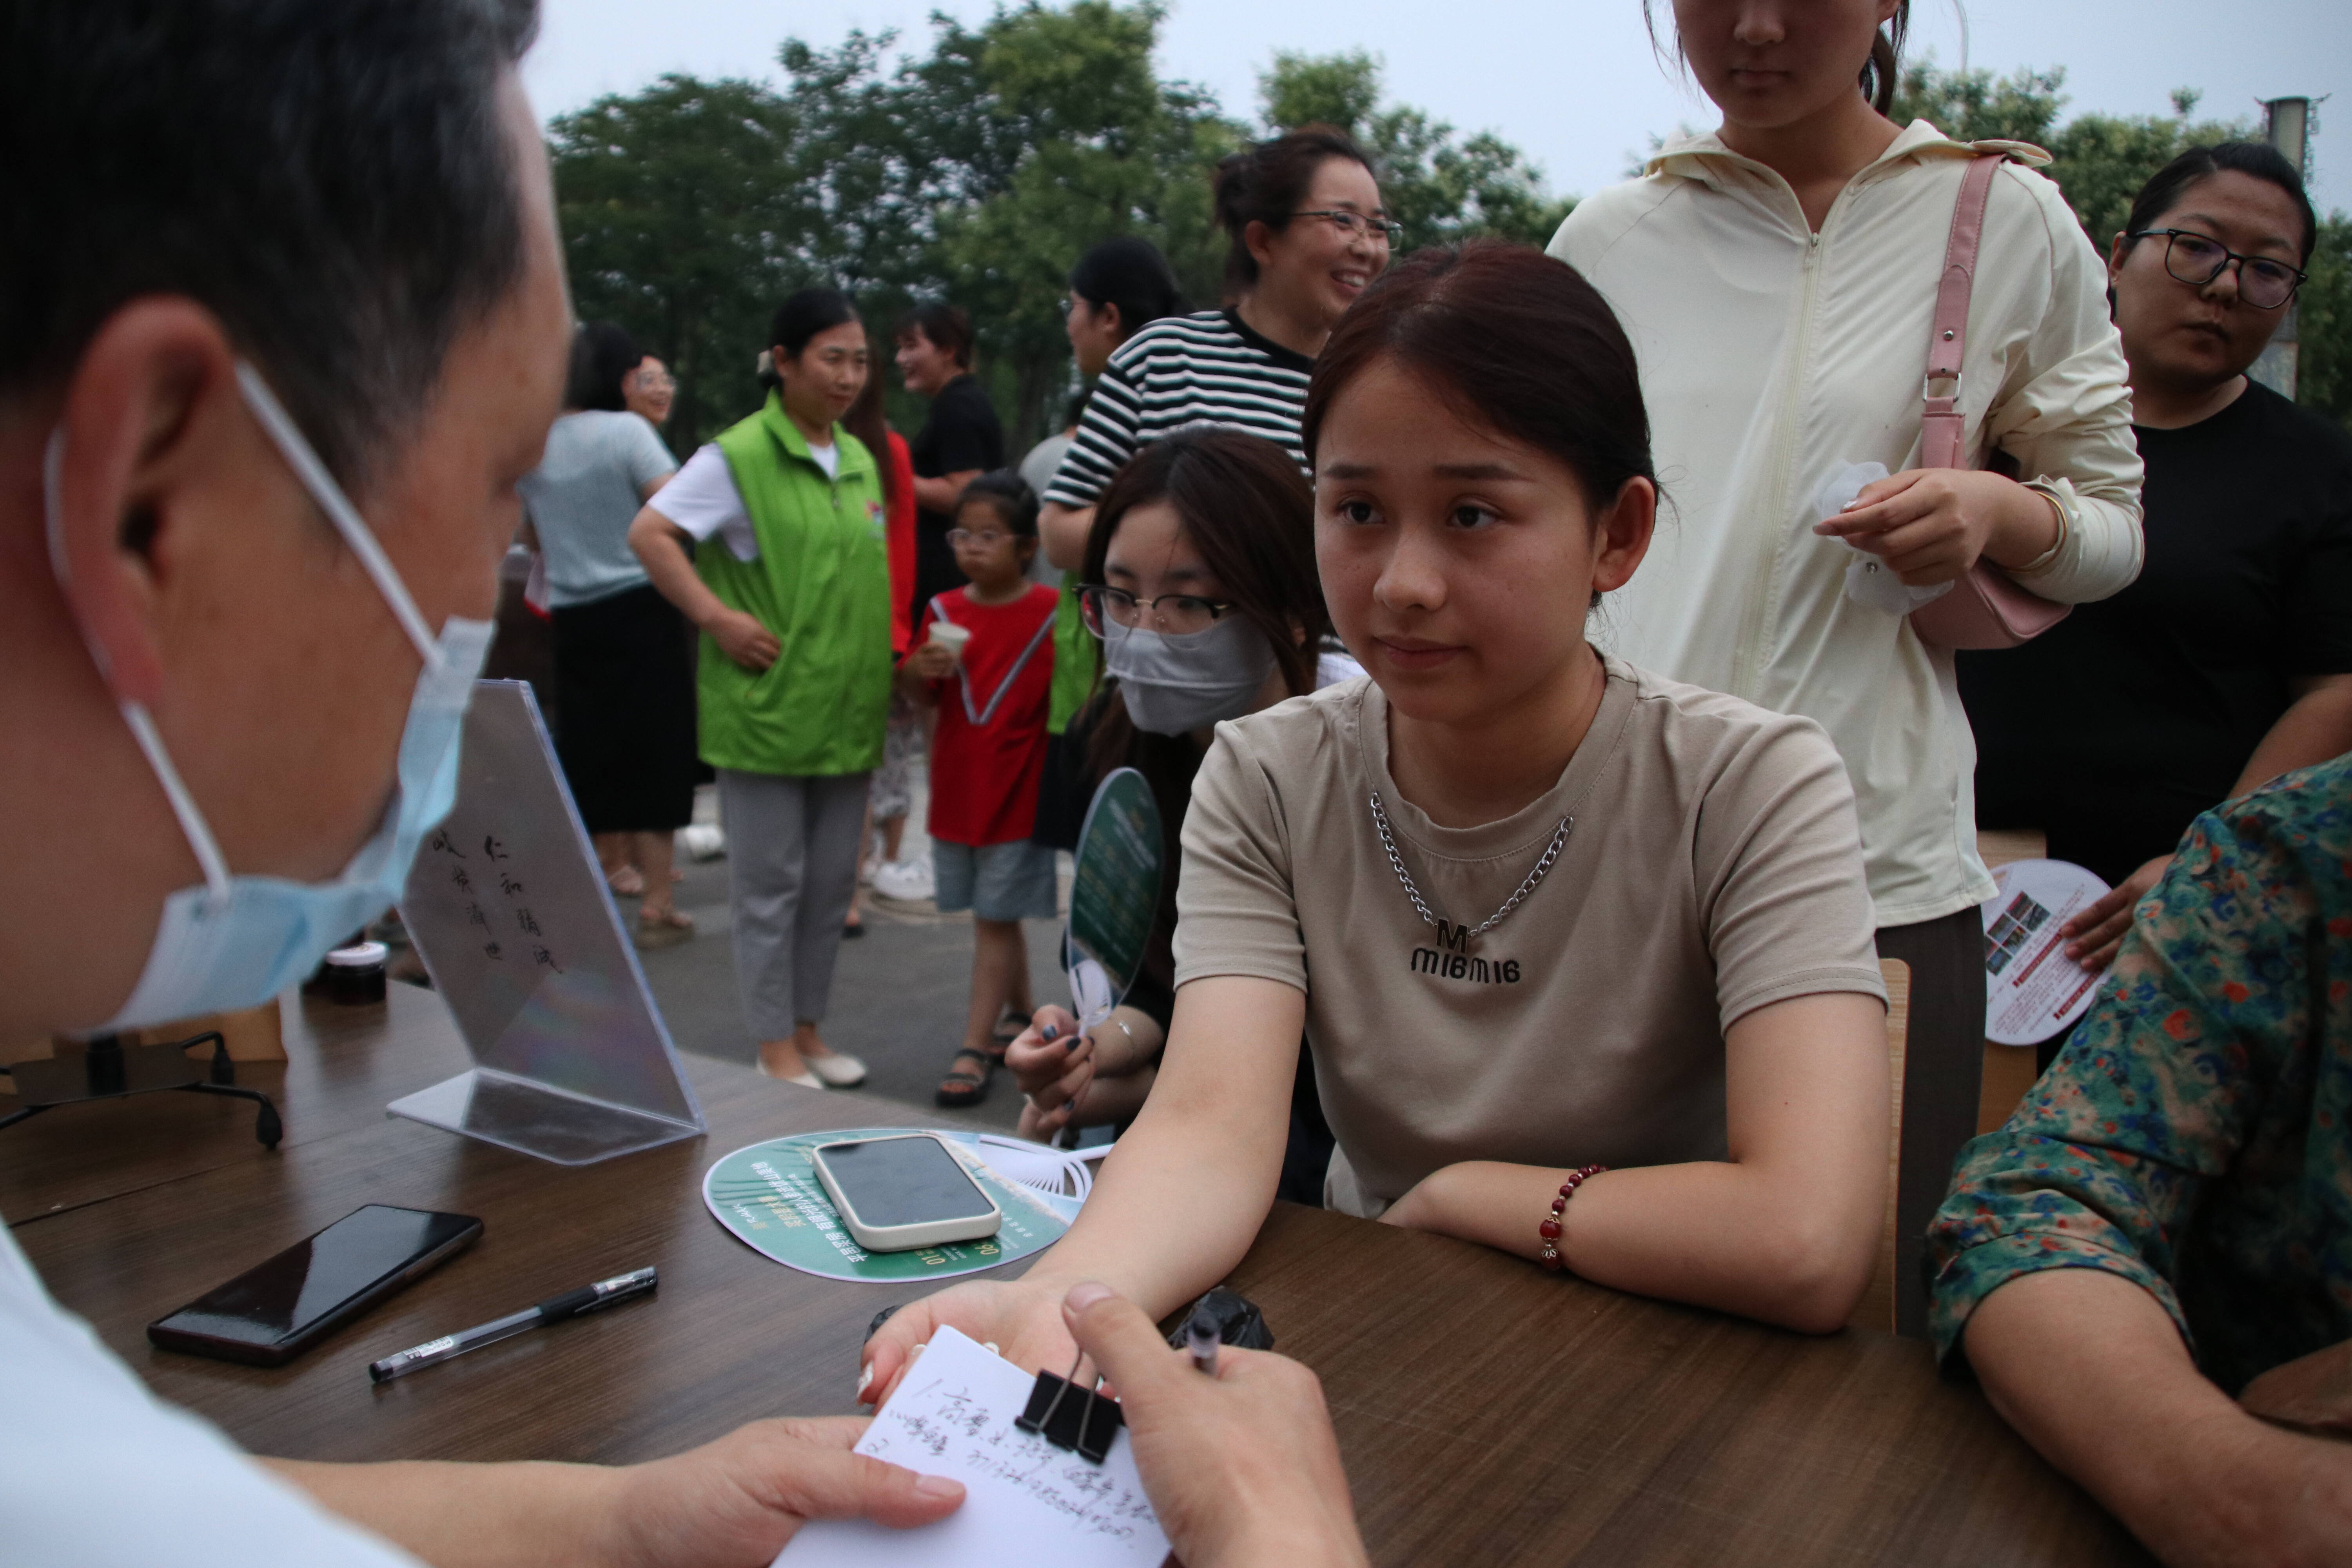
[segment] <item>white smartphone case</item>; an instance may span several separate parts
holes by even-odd
[[[1002,1226],[1002,1212],[943,1140],[936,1140],[988,1208],[983,1214],[896,1226],[877,1225],[866,1221],[836,1182],[824,1155],[833,1145],[820,1145],[812,1151],[812,1165],[832,1205],[855,1240],[871,1252],[903,1251],[993,1236]],[[843,1142],[869,1142],[870,1139],[856,1139]]]

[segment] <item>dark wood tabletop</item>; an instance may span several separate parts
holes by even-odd
[[[685,1058],[711,1126],[708,1136],[584,1168],[562,1168],[383,1114],[383,1101],[461,1069],[466,1057],[437,998],[399,986],[383,1007],[289,1006],[289,1063],[239,1077],[285,1097],[287,1141],[275,1155],[252,1142],[250,1108],[180,1094],[57,1110],[0,1133],[0,1213],[50,1287],[164,1396],[201,1412],[255,1451],[308,1458],[643,1459],[689,1447],[760,1415],[850,1412],[859,1343],[875,1311],[922,1290],[821,1280],[772,1263],[733,1239],[704,1210],[699,1178],[719,1155],[760,1139],[835,1127],[925,1122],[893,1102],[772,1083],[734,1064]],[[1372,1557],[1381,1563],[2059,1564],[2147,1562],[2124,1531],[2009,1432],[1972,1386],[1938,1378],[1924,1345],[1860,1330],[1814,1339],[1564,1279],[1485,1248],[1280,1205],[1231,1281],[1260,1304],[1280,1344],[1322,1376]],[[486,1221],[480,1243],[287,1368],[257,1370],[152,1349],[143,1326],[245,1268],[371,1201],[465,1212]],[[662,1271],[654,1299],[508,1342],[379,1388],[364,1373],[371,1359],[646,1263]]]

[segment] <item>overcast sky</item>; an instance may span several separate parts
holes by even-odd
[[[1211,88],[1229,112],[1255,120],[1256,77],[1278,48],[1326,53],[1360,47],[1384,59],[1389,97],[1430,110],[1465,131],[1492,129],[1541,164],[1554,191],[1583,195],[1620,178],[1654,134],[1716,122],[1709,105],[1653,62],[1636,0],[1484,0],[1438,5],[1430,0],[1171,0],[1160,69]],[[2259,98],[2331,95],[2314,142],[2314,197],[2322,210],[2352,205],[2352,0],[1967,0],[1967,60],[1996,70],[2064,66],[2070,112],[2164,113],[2176,86],[2201,90],[2199,118],[2255,113]],[[829,47],[852,28],[895,30],[927,47],[927,16],[940,9],[975,24],[990,13],[989,0],[541,0],[544,26],[524,73],[542,117],[582,106],[603,93],[635,90],[667,71],[775,79],[775,47],[786,36]],[[1952,0],[1916,0],[1911,50],[1953,67],[1962,59],[1963,34]]]

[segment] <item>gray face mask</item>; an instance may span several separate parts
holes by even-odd
[[[1228,614],[1201,632],[1174,636],[1105,621],[1103,647],[1105,672],[1118,680],[1127,712],[1139,730],[1174,736],[1248,713],[1276,665],[1275,651],[1261,629],[1242,616]]]

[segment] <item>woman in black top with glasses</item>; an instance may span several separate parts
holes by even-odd
[[[1987,827],[2041,827],[2052,856],[2087,866],[2116,889],[2070,924],[2071,951],[2097,969],[2110,963],[2137,901],[2158,879],[2194,816],[2277,775],[2352,751],[2352,437],[2246,375],[2284,317],[2315,240],[2315,216],[2295,170],[2272,147],[2232,142],[2187,151],[2144,186],[2111,250],[2111,298],[2130,370],[2136,433],[2145,465],[2146,564],[2137,582],[2108,600],[2078,605],[2069,618],[2023,648],[1960,656],[1960,687],[1979,743],[1978,821]]]
[[[1218,222],[1229,237],[1223,310],[1165,318],[1144,327],[1114,352],[1095,386],[1071,447],[1044,498],[1040,533],[1050,563],[1067,571],[1080,564],[1096,502],[1134,453],[1183,426],[1205,423],[1236,427],[1276,443],[1305,470],[1298,429],[1313,361],[1348,305],[1386,268],[1400,230],[1388,218],[1365,154],[1344,132],[1311,124],[1230,156],[1220,163],[1213,194]]]

